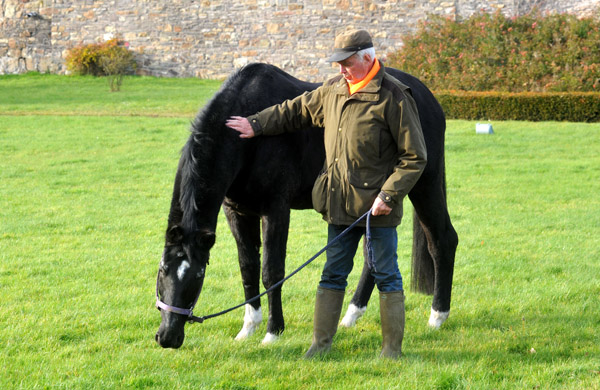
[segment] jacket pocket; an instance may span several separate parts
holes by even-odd
[[[370,169],[360,169],[348,172],[349,184],[346,199],[346,210],[347,214],[353,217],[360,217],[370,209],[379,193],[386,178],[385,176]]]
[[[324,215],[327,211],[328,197],[328,176],[327,171],[321,171],[316,180],[315,181],[312,191],[312,200],[313,208],[318,212]]]

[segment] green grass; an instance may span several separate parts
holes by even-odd
[[[174,116],[186,117],[193,116],[201,105],[205,103],[217,90],[221,83],[214,80],[188,79],[164,79],[152,77],[125,76],[120,92],[110,92],[106,78],[95,78],[91,76],[64,76],[30,73],[24,76],[9,75],[0,76],[0,112],[11,115],[65,115],[120,116],[125,115],[140,116]]]
[[[377,359],[381,341],[377,300],[373,299],[366,314],[354,329],[339,330],[330,356],[308,362],[300,358],[310,343],[315,289],[323,262],[321,257],[285,284],[283,291],[286,331],[277,344],[261,346],[265,328],[244,343],[233,340],[242,323],[243,309],[186,328],[186,341],[180,350],[162,350],[153,340],[161,318],[154,306],[154,287],[177,161],[195,111],[218,86],[202,87],[199,80],[127,79],[122,93],[107,93],[103,80],[50,76],[0,77],[0,365],[0,389],[172,388],[217,389],[352,389],[600,389],[600,148],[600,124],[494,122],[495,135],[476,135],[474,122],[450,120],[446,138],[449,207],[459,237],[451,316],[440,331],[431,331],[426,325],[432,298],[408,292],[404,357],[398,362]],[[221,215],[205,286],[195,314],[204,316],[244,300],[234,242]],[[325,225],[315,211],[293,211],[287,267],[289,273],[325,244]],[[410,281],[410,214],[399,229],[401,269],[405,280]],[[108,115],[138,82],[135,117]],[[14,102],[3,92],[25,90],[33,105]],[[55,93],[61,90],[83,90],[94,103]],[[350,300],[361,267],[359,262],[351,277],[346,303]],[[178,117],[175,108],[186,99],[186,114]]]

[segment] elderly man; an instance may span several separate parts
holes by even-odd
[[[363,30],[352,30],[341,34],[335,38],[334,52],[328,60],[339,64],[340,75],[331,79],[315,90],[266,109],[247,118],[231,117],[225,124],[239,132],[242,139],[262,135],[275,135],[311,126],[323,126],[326,158],[323,170],[316,180],[312,194],[313,206],[328,223],[328,237],[329,243],[367,211],[371,211],[371,240],[374,266],[371,270],[380,294],[380,311],[383,337],[381,357],[398,358],[401,354],[405,318],[403,286],[397,260],[397,238],[396,227],[400,224],[403,210],[402,202],[420,176],[426,164],[426,149],[415,102],[408,87],[386,73],[382,65],[376,58],[370,33]],[[316,295],[312,344],[305,356],[309,357],[327,352],[330,348],[337,328],[348,278],[359,242],[365,233],[364,221],[328,248],[326,261]]]

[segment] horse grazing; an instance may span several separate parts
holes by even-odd
[[[215,230],[221,205],[238,247],[238,257],[246,300],[259,295],[261,270],[260,250],[262,224],[262,281],[266,290],[284,278],[286,249],[291,209],[311,209],[311,189],[324,161],[323,128],[312,128],[278,136],[240,139],[238,133],[225,126],[225,120],[233,115],[246,116],[315,88],[320,85],[301,81],[273,66],[265,64],[250,64],[231,75],[211,101],[203,108],[192,123],[190,136],[182,151],[176,175],[165,240],[165,245],[157,279],[157,304],[161,310],[161,323],[155,338],[162,347],[179,348],[184,341],[184,326],[201,291],[209,258],[209,253],[215,241]],[[409,196],[415,208],[413,250],[413,290],[434,295],[430,325],[439,327],[449,314],[455,251],[458,240],[447,211],[445,189],[444,139],[445,121],[442,109],[429,90],[415,77],[389,67],[386,71],[410,87],[418,107],[428,153],[428,165]],[[374,282],[365,265],[357,290],[342,324],[351,325],[363,313],[374,287]],[[281,299],[281,286],[268,294],[269,315],[264,343],[273,342],[285,330]],[[245,306],[244,324],[236,339],[246,339],[256,330],[262,320],[260,299]]]

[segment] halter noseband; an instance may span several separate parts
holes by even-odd
[[[178,307],[169,305],[161,301],[159,295],[158,282],[159,278],[157,274],[156,291],[155,293],[156,297],[156,307],[159,311],[162,310],[173,313],[182,315],[187,316],[187,321],[191,323],[198,322],[202,323],[205,319],[202,317],[197,317],[193,315],[193,310],[196,305],[200,294],[199,290],[193,303],[189,309],[180,308]]]

